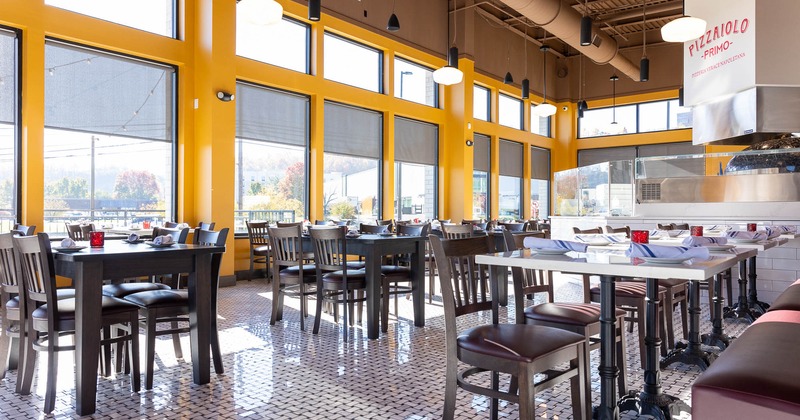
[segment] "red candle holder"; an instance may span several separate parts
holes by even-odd
[[[103,247],[104,245],[104,232],[100,231],[93,231],[89,233],[89,238],[90,246],[93,247]]]
[[[695,236],[702,237],[703,235],[703,226],[691,226],[691,236]]]
[[[632,230],[631,233],[631,239],[633,243],[648,244],[649,242],[649,231],[645,230]]]
[[[747,231],[752,232],[756,232],[757,230],[757,223],[748,223],[747,226]]]
[[[151,227],[151,222],[149,220],[145,220],[144,222],[143,220],[143,229],[150,229]]]

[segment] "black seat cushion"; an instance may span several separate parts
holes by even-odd
[[[8,309],[19,309],[19,302],[20,304],[19,296],[16,296],[4,303],[5,308]]]
[[[366,272],[363,270],[347,270],[348,289],[358,289],[366,287]],[[338,271],[327,273],[323,276],[323,283],[326,289],[341,289],[344,275],[342,271]]]
[[[56,298],[60,300],[70,298],[74,298],[76,292],[74,288],[58,288],[60,289],[56,289]]]
[[[561,349],[583,342],[585,337],[575,333],[551,327],[521,324],[501,324],[497,325],[483,325],[466,330],[459,335],[457,339],[458,348],[473,352],[503,359],[529,363],[538,358]]]
[[[401,266],[393,265],[381,265],[381,273],[386,276],[397,277],[406,277],[410,276],[411,271],[410,267]]]
[[[267,245],[263,245],[265,246],[260,246],[253,249],[253,254],[259,256],[269,256],[271,248]]]
[[[349,261],[345,263],[349,270],[350,269],[356,269],[354,270],[362,269],[366,267],[366,262],[362,261]]]
[[[168,306],[172,307],[184,305],[188,306],[189,301],[188,296],[188,291],[184,290],[173,290],[158,290],[144,291],[128,295],[124,297],[125,300],[143,308],[151,308]]]
[[[280,270],[280,274],[287,275],[298,276],[300,271],[300,266],[292,266],[284,268],[285,269]],[[303,268],[303,273],[304,277],[309,276],[314,277],[316,274],[316,266],[313,264],[306,264],[302,266]]]
[[[600,305],[588,303],[545,303],[524,308],[525,317],[543,322],[565,324],[579,326],[585,326],[600,322]],[[619,309],[615,309],[615,313],[616,317],[626,316],[626,311]]]
[[[159,290],[165,290],[171,288],[167,285],[160,283],[138,282],[128,283],[105,285],[103,286],[102,291],[103,295],[119,298],[122,298],[127,295],[144,291]]]
[[[121,299],[106,296],[102,296],[102,312],[106,315],[118,314],[133,310],[138,310],[138,307]],[[74,320],[75,316],[76,298],[58,299],[58,317],[62,320]],[[32,316],[35,319],[46,319],[49,309],[46,303],[33,311]]]

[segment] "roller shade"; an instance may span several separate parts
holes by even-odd
[[[55,41],[47,41],[45,45],[45,98],[44,121],[45,127],[109,135],[157,140],[173,141],[173,111],[174,71],[172,67],[141,60],[137,60],[65,44]]]
[[[474,134],[473,139],[474,144],[473,147],[473,170],[485,172],[489,173],[490,163],[490,148],[491,140],[489,136],[478,134]]]
[[[395,119],[395,160],[401,162],[423,164],[436,166],[438,162],[438,125],[397,117]]]
[[[612,148],[590,149],[579,150],[578,155],[578,166],[587,166],[599,163],[621,160],[634,160],[636,157],[636,147],[614,147]]]
[[[305,147],[307,143],[307,132],[309,125],[309,98],[304,96],[237,82],[236,100],[236,136],[243,139],[264,141]]]
[[[14,123],[16,113],[15,109],[16,97],[15,88],[16,90],[16,37],[14,33],[0,29],[0,83],[0,114],[0,123]]]
[[[517,177],[521,178],[523,175],[523,163],[524,149],[522,144],[505,140],[500,140],[500,167],[499,169],[500,175],[507,176]]]
[[[535,147],[531,147],[531,179],[550,180],[550,150]]]
[[[644,161],[643,174],[651,178],[694,176],[701,176],[705,174],[705,159],[671,159],[662,161]],[[688,142],[674,143],[638,146],[638,157],[671,156],[693,154],[705,154],[705,147],[701,145],[696,146]]]
[[[343,154],[358,157],[367,157],[377,159],[381,159],[382,129],[382,114],[377,112],[330,102],[326,102],[324,106],[324,121],[325,125],[324,132],[324,152]]]

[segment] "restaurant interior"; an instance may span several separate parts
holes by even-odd
[[[800,418],[800,388],[794,382],[800,333],[800,121],[800,55],[787,54],[784,29],[800,17],[800,6],[791,0],[462,0],[140,0],[136,1],[4,0],[0,20],[0,412],[3,418],[186,418],[440,418],[663,419]]]

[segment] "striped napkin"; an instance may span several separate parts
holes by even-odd
[[[591,243],[595,243],[603,241],[610,243],[615,243],[626,242],[627,238],[623,235],[601,234],[575,234],[575,239],[580,242]]]
[[[742,239],[765,240],[769,238],[766,232],[754,232],[746,231],[732,230],[726,232],[725,235],[727,238],[736,239]]]
[[[692,236],[685,238],[682,242],[683,246],[691,247],[713,245],[723,245],[727,244],[728,238],[724,237],[701,237]]]
[[[588,245],[584,243],[573,242],[569,241],[545,239],[544,238],[526,237],[523,242],[524,247],[532,249],[538,249],[567,250],[581,252],[586,252]]]
[[[780,229],[780,228],[773,226],[766,226],[765,229],[768,239],[773,239],[778,237],[785,232]]]
[[[779,226],[774,226],[779,229],[784,233],[796,233],[797,231],[797,226],[783,225],[777,225]]]
[[[710,225],[712,226],[705,227],[703,228],[709,231],[728,231],[732,229],[732,227],[728,225]]]
[[[626,256],[631,257],[643,257],[666,258],[692,258],[709,259],[709,250],[705,247],[662,246],[646,244],[631,243],[630,247],[626,252]]]

